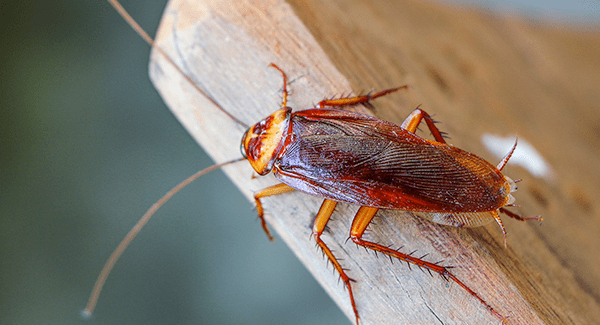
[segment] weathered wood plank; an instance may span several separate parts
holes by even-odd
[[[513,18],[501,18],[479,12],[455,9],[428,3],[406,1],[395,4],[369,1],[335,2],[304,1],[290,4],[280,1],[229,2],[171,0],[155,40],[195,82],[227,110],[250,125],[277,109],[280,101],[281,76],[266,65],[277,62],[290,76],[290,106],[296,109],[308,108],[324,97],[361,90],[379,89],[409,83],[415,88],[377,101],[375,114],[398,124],[418,104],[445,122],[441,127],[450,133],[454,144],[492,160],[479,141],[485,131],[502,135],[519,134],[543,153],[558,174],[554,181],[535,178],[520,168],[508,168],[508,175],[526,179],[516,196],[524,214],[542,214],[546,218],[543,226],[506,221],[509,232],[509,249],[503,249],[501,233],[492,226],[473,230],[445,228],[395,210],[380,213],[369,233],[371,240],[429,254],[429,259],[457,266],[455,273],[514,324],[555,323],[586,323],[600,316],[597,299],[599,290],[598,254],[581,247],[598,247],[598,211],[592,198],[599,188],[592,178],[579,180],[584,166],[596,176],[600,174],[594,158],[598,158],[597,136],[577,129],[583,124],[590,127],[589,121],[573,113],[573,108],[598,122],[597,95],[598,75],[588,70],[585,63],[599,57],[597,32],[586,35],[549,28]],[[380,258],[345,243],[355,207],[341,205],[325,239],[356,281],[355,295],[363,324],[398,323],[492,323],[498,320],[458,285]],[[150,69],[153,81],[167,103],[192,135],[218,162],[239,157],[239,141],[244,127],[235,124],[183,80],[158,54],[153,52]],[[268,221],[347,314],[353,320],[348,294],[310,239],[310,226],[321,200],[297,193],[265,199]],[[250,200],[253,191],[275,183],[272,177],[253,179],[251,168],[243,163],[225,170]],[[560,40],[568,42],[569,48],[558,52]],[[568,60],[582,56],[579,48],[586,51],[582,61]],[[577,156],[574,166],[567,158]]]

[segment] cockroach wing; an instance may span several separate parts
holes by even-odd
[[[333,200],[367,206],[415,211],[444,212],[492,211],[502,207],[506,202],[510,189],[503,175],[491,164],[472,154],[449,145],[423,139],[391,123],[372,117],[346,111],[327,109],[311,109],[292,114],[289,134],[284,148],[274,165],[275,176],[284,183],[303,192]]]

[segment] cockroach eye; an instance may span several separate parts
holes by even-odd
[[[242,155],[244,159],[248,159],[247,158],[245,146],[246,138],[251,128],[250,126],[244,133],[244,137],[243,135],[242,140],[240,144],[240,150]]]
[[[240,147],[241,153],[244,159],[247,159],[247,156],[245,150],[244,144],[243,141],[240,145]]]

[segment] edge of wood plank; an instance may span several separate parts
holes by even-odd
[[[228,111],[250,125],[272,113],[280,103],[281,76],[267,65],[272,62],[277,63],[290,76],[289,86],[293,92],[288,104],[296,110],[310,107],[323,98],[350,92],[350,83],[340,73],[289,5],[281,1],[261,1],[231,4],[224,1],[194,2],[171,0],[155,40],[198,85]],[[407,252],[417,249],[424,254],[429,252],[431,260],[444,260],[450,265],[459,265],[453,272],[514,324],[542,323],[553,319],[554,304],[539,307],[545,302],[538,296],[523,295],[517,288],[523,288],[511,274],[515,268],[524,273],[523,280],[541,288],[532,271],[519,262],[512,250],[503,250],[497,231],[490,234],[485,230],[470,231],[445,227],[412,217],[400,211],[379,212],[376,223],[370,227],[370,238],[383,244],[404,245]],[[353,285],[362,324],[384,323],[391,319],[405,323],[432,323],[441,320],[445,323],[493,323],[499,321],[477,301],[454,283],[410,269],[401,263],[392,263],[345,243],[352,218],[358,207],[342,205],[336,212],[334,221],[330,223],[331,232],[323,238],[336,252],[357,282]],[[151,78],[167,104],[190,133],[218,163],[239,157],[239,143],[244,127],[235,124],[185,82],[174,69],[153,51],[150,68]],[[310,239],[310,226],[321,200],[298,192],[264,200],[269,223],[309,269],[350,319],[354,319],[346,291]],[[252,191],[277,183],[272,177],[253,179],[250,166],[240,163],[225,170],[228,175],[252,202]],[[410,93],[394,95],[393,101],[403,101],[415,97]]]

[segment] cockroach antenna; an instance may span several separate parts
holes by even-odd
[[[187,80],[189,84],[193,86],[199,93],[205,97],[220,110],[235,122],[247,129],[249,126],[227,111],[220,105],[207,93],[202,89],[184,72],[181,69],[160,47],[156,46],[154,41],[144,30],[128,13],[117,0],[107,0],[133,29],[154,49],[155,49]]]
[[[175,194],[195,180],[204,175],[210,172],[221,168],[227,165],[244,160],[244,158],[241,158],[229,161],[219,164],[213,165],[198,172],[188,178],[173,188],[154,204],[148,210],[134,226],[113,252],[104,266],[95,284],[87,305],[81,314],[88,319],[91,315],[96,305],[103,286],[110,272],[117,261],[129,244],[135,237],[156,211],[170,199]]]
[[[154,203],[130,231],[111,255],[106,263],[97,280],[86,307],[81,314],[85,317],[90,317],[96,305],[99,295],[106,280],[111,270],[128,245],[135,237],[156,211],[163,205],[174,195],[186,186],[198,178],[212,171],[233,163],[244,160],[244,158],[237,159],[214,165],[204,169],[189,177],[165,194],[161,199]],[[150,46],[158,51],[168,62],[174,66],[195,89],[234,121],[248,129],[248,125],[244,123],[225,110],[210,96],[195,83],[191,79],[187,74],[183,72],[163,50],[155,45],[154,41],[139,25],[116,0],[107,0],[124,19]]]

